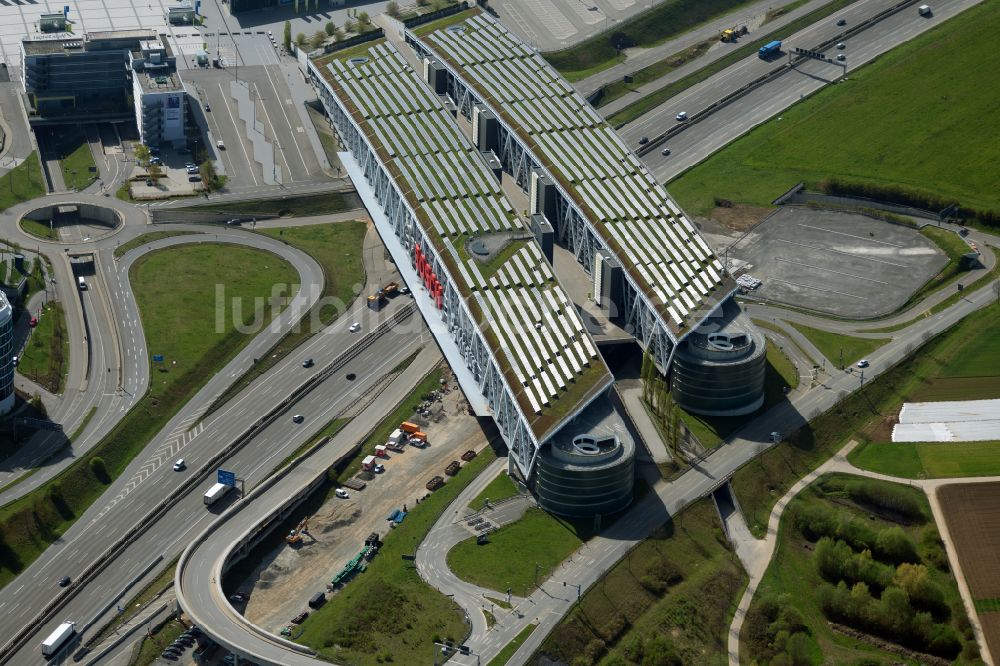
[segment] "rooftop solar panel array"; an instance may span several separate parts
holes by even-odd
[[[722,267],[709,246],[660,185],[605,121],[538,55],[498,23],[480,15],[450,28],[434,32],[425,38],[431,49],[453,63],[481,98],[488,101],[548,168],[555,173],[600,233],[621,250],[619,258],[624,267],[660,301],[675,327],[707,301],[722,282]]]
[[[599,365],[609,383],[611,378],[576,309],[556,281],[550,266],[533,240],[512,240],[510,257],[499,263],[481,263],[459,249],[468,236],[491,232],[523,232],[523,228],[491,172],[463,138],[438,99],[430,93],[391,45],[380,43],[369,50],[367,57],[328,63],[324,75],[338,94],[349,99],[357,109],[352,114],[369,141],[390,156],[390,161],[399,171],[395,178],[398,189],[405,193],[413,210],[424,214],[434,229],[423,228],[435,241],[439,252],[447,255],[456,268],[451,275],[464,299],[476,301],[496,342],[493,354],[519,383],[513,387],[534,414],[540,414],[568,391],[585,369]]]

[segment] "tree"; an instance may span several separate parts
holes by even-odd
[[[150,178],[155,180],[160,178],[162,175],[162,168],[157,164],[150,163],[147,167],[147,171]]]
[[[390,17],[398,19],[401,15],[401,11],[399,5],[395,0],[392,0],[386,4],[386,12]]]
[[[642,383],[643,396],[643,400],[647,402],[649,401],[650,393],[650,367],[652,363],[651,356],[647,348],[643,355],[640,375]]]
[[[310,45],[314,50],[319,48],[323,45],[326,40],[327,34],[322,30],[317,30],[313,35],[310,41]]]
[[[358,21],[362,26],[366,26],[370,25],[370,18],[367,12],[360,12],[358,15]]]
[[[287,51],[291,51],[291,46],[292,34],[291,25],[290,21],[286,20],[284,24],[283,43],[284,47]]]
[[[111,481],[110,475],[108,474],[104,460],[100,456],[95,456],[89,461],[90,470],[99,482],[106,485]]]
[[[331,37],[335,35],[336,27],[333,21],[329,21],[325,24],[324,28],[326,35]]]
[[[307,42],[307,38],[305,34],[300,32],[296,35],[295,40],[296,45],[300,47],[304,47]]]
[[[349,18],[344,24],[344,31],[348,33],[356,32],[356,25],[354,21]]]
[[[135,155],[137,160],[140,165],[147,166],[151,156],[149,149],[145,144],[138,144],[135,148]]]

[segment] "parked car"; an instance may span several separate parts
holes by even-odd
[[[386,470],[385,469],[384,465],[380,464],[376,464],[373,469],[373,470],[376,474],[380,474],[384,472]]]
[[[189,179],[188,177],[189,182],[201,182],[201,176],[196,174],[192,174],[194,175],[189,175]]]
[[[343,499],[349,499],[349,494],[345,489],[341,488],[336,488],[335,493],[336,497]]]
[[[147,186],[154,186],[154,181],[151,179],[147,179],[145,182]]]
[[[173,471],[182,471],[186,469],[186,463],[184,459],[178,459],[173,465]]]

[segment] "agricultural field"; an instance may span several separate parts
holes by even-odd
[[[1000,570],[997,564],[997,555],[1000,551],[1000,483],[945,485],[937,492],[948,529],[955,547],[965,580],[976,605],[988,646],[993,655],[1000,654]]]
[[[729,623],[747,578],[723,534],[716,509],[710,499],[702,499],[675,516],[640,544],[585,593],[581,601],[553,630],[528,663],[534,665],[543,663],[543,658],[580,666],[599,664],[694,664],[710,666],[727,664],[726,639]]]
[[[848,456],[851,463],[860,468],[905,478],[929,478],[987,476],[1000,475],[1000,441],[989,442],[865,443],[854,449]]]
[[[782,519],[776,551],[748,611],[741,637],[741,658],[760,664],[816,664],[899,663],[960,664],[978,663],[979,651],[926,498],[918,488],[847,475],[826,475],[811,485],[790,502]]]
[[[1000,209],[1000,190],[995,186],[1000,155],[1000,143],[982,141],[1000,122],[1000,108],[991,94],[984,94],[996,81],[991,72],[1000,70],[1000,51],[994,47],[995,27],[1000,19],[1000,4],[984,3],[884,55],[875,62],[851,73],[849,84],[831,86],[783,112],[781,120],[767,122],[668,184],[668,189],[690,213],[702,215],[711,212],[718,197],[738,203],[765,206],[800,180],[811,186],[833,177],[881,186],[898,187],[939,196],[973,208]]]

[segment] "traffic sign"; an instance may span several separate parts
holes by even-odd
[[[217,482],[224,485],[235,487],[236,483],[236,477],[234,472],[219,469],[217,472]]]
[[[153,357],[153,361],[156,362],[163,362],[164,358],[163,355],[159,354],[154,354]]]

